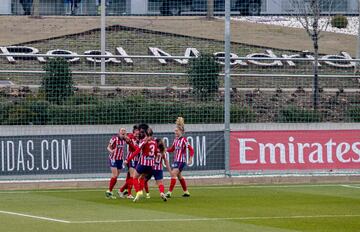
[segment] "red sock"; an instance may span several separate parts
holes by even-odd
[[[148,193],[149,193],[148,181],[145,181],[144,184],[145,192]]]
[[[133,180],[134,180],[131,176],[128,181],[128,185],[127,183],[128,189],[128,195],[131,195],[131,191],[133,186]]]
[[[128,187],[127,180],[120,189],[120,192],[124,192],[124,190]]]
[[[180,179],[180,181],[182,188],[184,192],[187,191],[187,186],[184,178]]]
[[[161,184],[158,186],[159,190],[160,193],[164,193],[164,186],[165,185]]]
[[[128,188],[128,184],[130,176],[128,172],[125,183],[124,184],[120,189],[120,192],[124,192],[125,189]]]
[[[109,190],[112,191],[117,181],[117,177],[113,177],[115,178],[111,178],[109,184]]]
[[[136,192],[139,192],[141,190],[140,186],[139,179],[135,178],[133,178],[133,185]]]
[[[145,182],[144,178],[140,178],[139,180],[140,186],[140,190],[143,190],[144,188]]]
[[[172,192],[176,184],[176,178],[171,178],[170,187],[169,186],[169,191]]]

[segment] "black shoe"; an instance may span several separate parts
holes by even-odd
[[[128,190],[126,188],[123,193],[123,195],[126,195],[124,196],[128,195]]]

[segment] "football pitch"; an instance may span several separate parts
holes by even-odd
[[[279,232],[296,231],[343,232],[360,231],[360,184],[331,184],[329,185],[264,185],[242,186],[190,186],[191,198],[183,198],[178,186],[171,199],[164,203],[159,197],[157,189],[151,188],[151,199],[143,199],[136,203],[126,199],[107,200],[104,196],[104,189],[77,189],[55,190],[21,191],[0,191],[0,232],[36,232],[40,231],[63,232],[142,231],[150,231],[159,232],[163,231],[210,232],[216,231],[227,232],[239,231],[244,232]]]

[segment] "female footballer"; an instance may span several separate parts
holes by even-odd
[[[127,137],[125,128],[121,128],[118,134],[113,136],[110,140],[107,149],[109,153],[109,164],[111,171],[112,175],[110,180],[109,183],[109,188],[105,193],[106,198],[111,199],[115,199],[117,198],[113,195],[112,191],[117,181],[117,179],[120,173],[123,166],[123,161],[124,151],[126,143],[133,149],[135,150],[136,148],[133,144],[131,140]]]
[[[157,153],[155,157],[153,169],[151,174],[147,175],[145,178],[145,190],[147,194],[147,198],[149,198],[150,197],[149,193],[148,188],[146,188],[147,183],[151,178],[153,175],[158,186],[160,194],[160,196],[164,201],[168,201],[164,192],[163,175],[163,160],[165,163],[166,167],[170,174],[170,171],[171,173],[169,162],[166,157],[166,148],[164,143],[162,139],[156,139],[156,144],[157,142],[158,148]]]
[[[157,145],[156,141],[152,139],[152,134],[150,134],[149,127],[147,124],[143,124],[139,125],[139,133],[139,137],[142,141],[139,146],[136,150],[125,162],[126,165],[128,163],[141,152],[139,161],[135,171],[135,177],[133,180],[133,184],[136,191],[136,195],[133,202],[137,201],[142,197],[143,193],[142,189],[144,188],[144,181],[145,183],[144,177],[152,172],[152,168],[154,164],[154,160],[157,149]]]
[[[192,163],[192,161],[194,154],[194,150],[187,140],[184,136],[185,130],[184,124],[184,120],[182,117],[178,117],[176,121],[176,126],[174,130],[175,135],[175,139],[171,147],[167,149],[167,152],[173,152],[175,154],[171,172],[171,180],[169,190],[166,195],[167,198],[170,198],[173,190],[176,184],[176,179],[179,179],[181,185],[184,192],[182,196],[185,197],[190,197],[190,193],[187,189],[187,186],[184,178],[181,173],[186,165],[187,150],[189,150],[190,157],[188,163],[188,165]]]

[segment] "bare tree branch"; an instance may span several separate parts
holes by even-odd
[[[315,111],[318,107],[319,103],[319,80],[318,76],[319,68],[318,70],[319,50],[319,42],[320,36],[324,30],[326,30],[329,24],[332,7],[332,0],[290,0],[295,10],[295,16],[304,29],[311,39],[313,43],[314,54],[313,71],[313,107]],[[328,3],[329,1],[328,18],[322,19],[321,10],[323,9],[324,3]],[[325,24],[321,21],[325,19]]]

